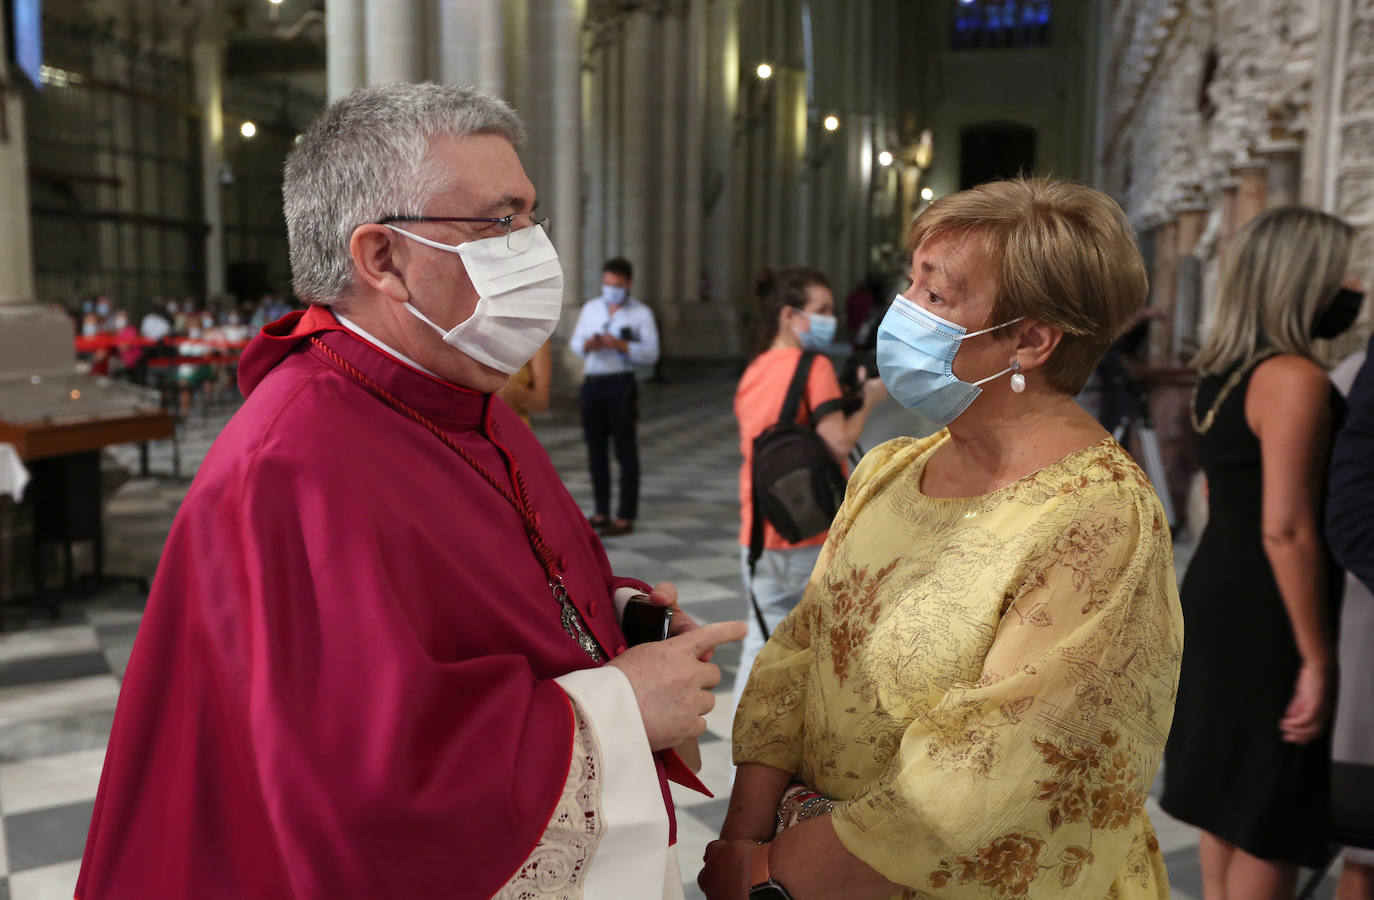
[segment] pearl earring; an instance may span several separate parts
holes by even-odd
[[[1012,391],[1018,394],[1024,392],[1026,385],[1026,380],[1024,375],[1020,371],[1021,366],[1018,360],[1012,360],[1013,373],[1010,379],[1010,386]]]

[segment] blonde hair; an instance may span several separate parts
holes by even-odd
[[[1108,348],[1144,303],[1149,285],[1133,232],[1122,210],[1109,196],[1085,186],[1043,178],[1020,178],[988,183],[936,200],[913,224],[909,250],[938,235],[976,234],[982,239],[995,282],[995,297],[989,327],[1023,316],[1063,331],[1062,340],[1042,369],[1050,386],[1069,394],[1079,392]]]
[[[1268,210],[1246,224],[1237,234],[1227,261],[1216,314],[1209,334],[1193,363],[1203,375],[1221,375],[1265,346],[1314,360],[1312,325],[1320,308],[1339,290],[1351,256],[1353,227],[1335,216],[1307,207],[1291,206]]]

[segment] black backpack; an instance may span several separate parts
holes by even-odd
[[[764,548],[764,521],[770,523],[787,542],[796,543],[824,532],[829,528],[843,500],[846,484],[845,476],[824,441],[814,430],[814,423],[830,412],[841,408],[838,400],[822,404],[812,413],[810,426],[796,422],[815,353],[805,351],[800,358],[787,392],[778,422],[764,430],[753,442],[752,483],[753,511],[748,561],[751,577]],[[766,640],[770,631],[755,601],[754,610]]]

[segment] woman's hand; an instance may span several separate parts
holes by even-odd
[[[742,840],[716,840],[707,845],[704,858],[704,866],[698,876],[697,883],[709,900],[747,900],[750,887],[749,878],[751,856],[763,845],[756,841]]]
[[[1284,741],[1296,744],[1307,744],[1319,736],[1324,731],[1331,712],[1331,702],[1335,680],[1335,671],[1329,663],[1303,663],[1299,671],[1292,698],[1279,725]]]

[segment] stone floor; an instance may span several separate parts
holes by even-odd
[[[119,686],[140,617],[143,598],[134,588],[118,588],[63,605],[57,620],[12,610],[0,649],[0,900],[69,900],[79,865]],[[646,387],[642,401],[641,449],[643,469],[642,509],[636,533],[606,541],[615,571],[651,580],[675,580],[685,608],[702,621],[744,618],[746,602],[740,586],[736,486],[739,458],[731,402],[734,378],[721,374]],[[107,513],[108,570],[152,577],[173,517],[188,485],[183,479],[132,479],[115,494]],[[731,774],[729,754],[730,694],[739,652],[732,646],[717,656],[726,672],[703,744],[703,780],[717,793],[714,800],[674,789],[679,806],[679,849],[689,897],[701,897],[693,882],[705,844],[715,836],[724,816]],[[572,493],[586,506],[591,499],[580,432],[569,409],[536,420],[535,427]],[[1201,896],[1194,830],[1163,815],[1152,798],[1149,806],[1166,858],[1175,897],[1185,900]],[[184,473],[193,472],[231,411],[222,410],[205,417],[195,416],[183,431],[180,448]],[[902,408],[889,402],[876,412],[865,434],[865,447],[905,430],[911,423]],[[153,470],[171,472],[171,445],[153,447]],[[136,467],[136,447],[118,447],[113,456],[131,470]],[[1333,880],[1329,875],[1318,897],[1331,898]]]

